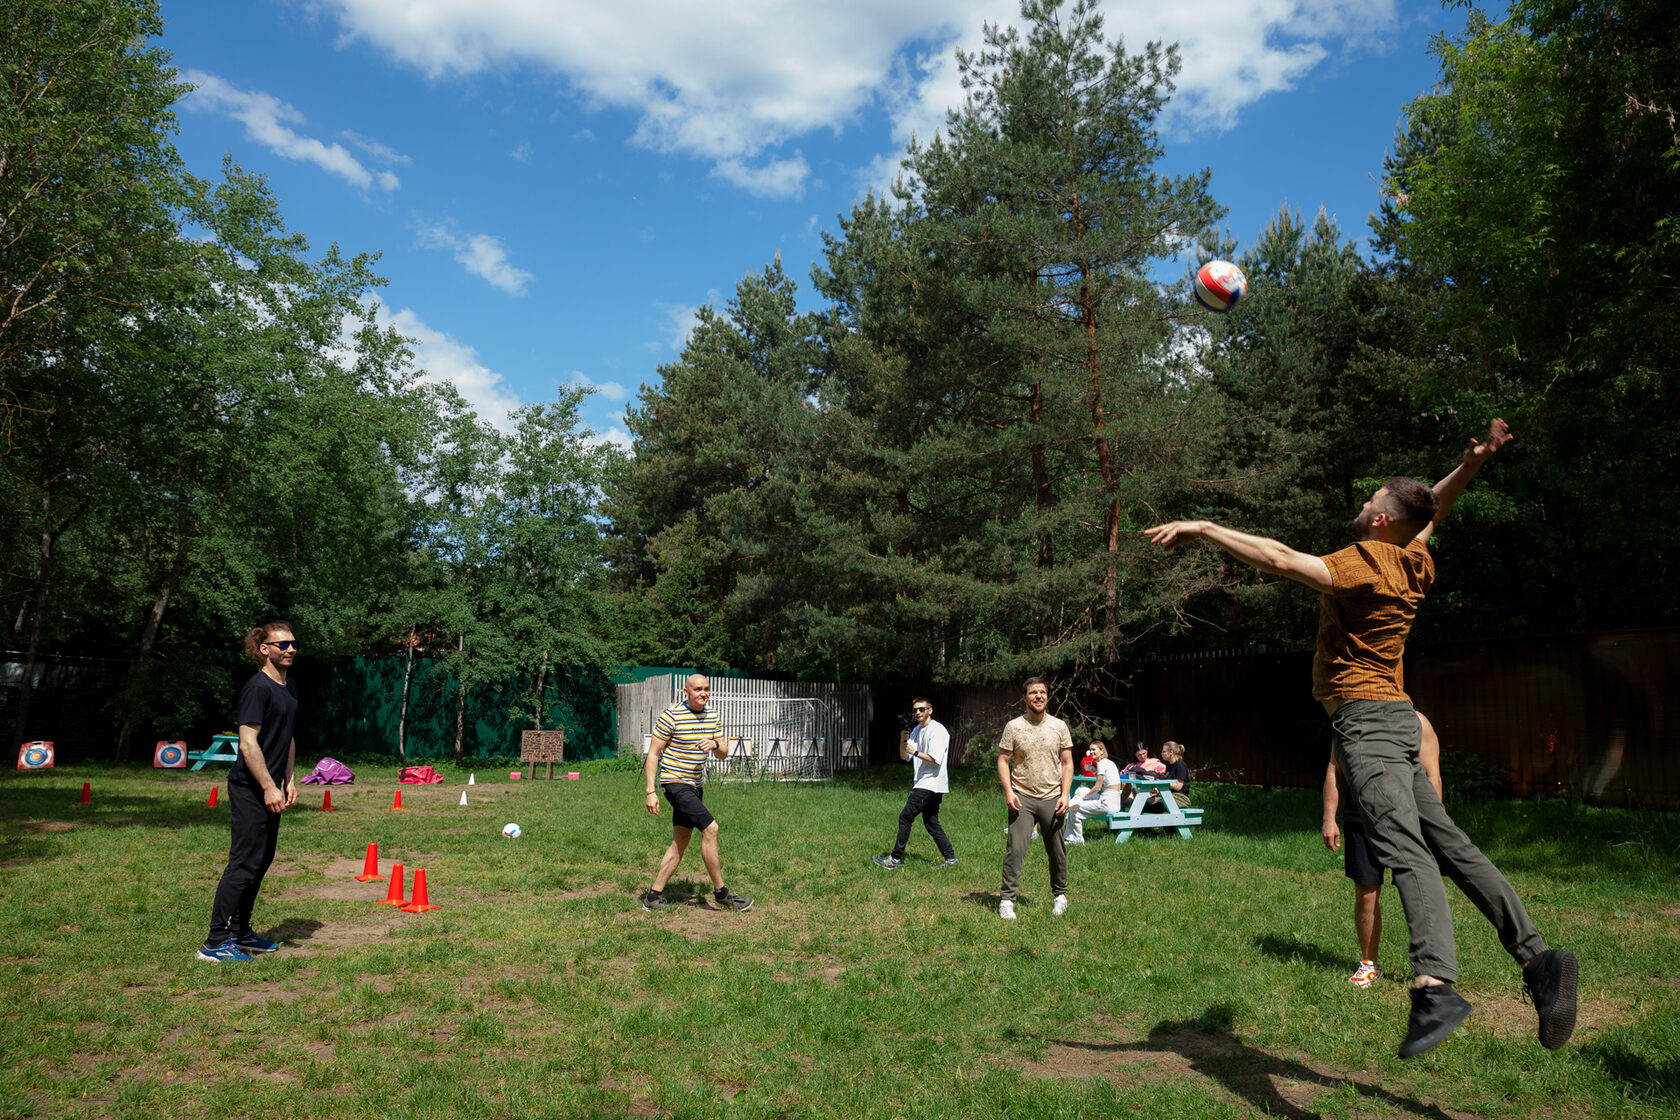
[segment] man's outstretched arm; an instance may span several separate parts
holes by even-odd
[[[1274,540],[1243,533],[1208,521],[1175,521],[1149,528],[1146,532],[1154,542],[1170,549],[1192,538],[1205,539],[1252,567],[1299,582],[1321,593],[1330,593],[1333,587],[1329,570],[1320,557],[1296,551]]]
[[[1435,484],[1433,488],[1438,504],[1437,512],[1432,522],[1417,534],[1417,539],[1427,542],[1437,526],[1445,517],[1471,480],[1492,455],[1514,438],[1504,420],[1496,417],[1490,423],[1487,436],[1481,441],[1472,440],[1459,465],[1447,476]]]

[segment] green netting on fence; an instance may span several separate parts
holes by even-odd
[[[296,668],[301,698],[298,735],[300,748],[308,755],[396,753],[406,659],[399,657],[356,657],[301,664]],[[616,752],[613,695],[609,675],[600,669],[559,667],[550,671],[542,727],[565,729],[567,757],[581,759],[610,757]],[[431,658],[414,659],[403,735],[405,756],[413,761],[453,757],[461,692],[453,676]],[[532,727],[528,700],[512,678],[501,685],[476,687],[467,693],[462,714],[463,758],[518,755],[521,731]]]

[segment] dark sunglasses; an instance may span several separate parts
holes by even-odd
[[[298,644],[296,640],[286,640],[284,641],[270,641],[262,644],[284,651],[291,651],[296,650]]]

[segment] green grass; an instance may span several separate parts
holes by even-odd
[[[941,814],[963,863],[942,871],[919,824],[903,870],[881,871],[868,858],[888,848],[905,791],[900,770],[827,785],[714,786],[729,885],[758,901],[746,915],[702,908],[708,885],[694,849],[667,893],[677,905],[651,916],[635,903],[669,837],[668,809],[655,821],[642,810],[640,776],[608,763],[585,764],[582,781],[509,783],[506,766],[479,771],[466,808],[456,805],[467,773],[439,765],[445,785],[403,788],[408,813],[389,812],[395,769],[385,762],[333,794],[339,813],[322,814],[313,788],[287,816],[255,925],[288,947],[250,966],[215,966],[194,960],[228,844],[226,808],[204,808],[223,768],[194,775],[100,766],[0,776],[0,1116],[621,1117],[1411,1117],[1648,1116],[1680,1113],[1680,818],[1551,802],[1463,805],[1459,820],[1511,877],[1548,940],[1582,958],[1582,1017],[1574,1041],[1556,1054],[1539,1048],[1517,972],[1480,916],[1453,890],[1463,991],[1478,1010],[1447,1044],[1411,1063],[1393,1057],[1406,1018],[1404,924],[1394,894],[1386,891],[1385,982],[1362,992],[1343,982],[1354,961],[1350,888],[1316,836],[1317,794],[1200,786],[1208,822],[1190,842],[1163,834],[1113,846],[1096,827],[1071,855],[1071,913],[1051,918],[1043,852],[1028,859],[1017,923],[994,916],[1005,811],[988,774],[963,775]],[[376,905],[387,884],[353,882],[369,840],[390,860],[427,868],[433,913],[407,916]],[[74,806],[84,779],[93,782],[93,804]],[[498,835],[507,820],[525,827],[520,841]]]

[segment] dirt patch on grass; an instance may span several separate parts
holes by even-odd
[[[1229,1012],[1212,1008],[1197,1022],[1161,1023],[1144,1035],[1111,1020],[1099,1020],[1090,1032],[1093,1038],[1041,1039],[1049,1045],[1042,1060],[1018,1063],[1022,1073],[1039,1078],[1098,1078],[1132,1083],[1140,1079],[1202,1084],[1215,1095],[1272,1115],[1312,1120],[1315,1101],[1352,1084],[1368,1109],[1395,1110],[1432,1120],[1477,1120],[1476,1115],[1447,1108],[1434,1101],[1419,1100],[1384,1088],[1378,1075],[1368,1071],[1344,1071],[1313,1063],[1300,1056],[1277,1055],[1248,1044],[1230,1029]]]
[[[297,860],[284,864],[278,859],[269,874],[274,878],[285,879],[301,873],[322,875],[328,882],[308,885],[290,885],[273,892],[272,897],[277,899],[306,897],[344,901],[377,903],[387,896],[393,864],[390,859],[379,860],[379,872],[386,878],[361,882],[356,879],[364,865],[364,859],[333,858],[322,860]],[[404,892],[406,898],[411,890],[415,869],[427,867],[436,853],[423,853],[404,859]]]
[[[1534,1037],[1538,1028],[1534,1005],[1523,995],[1483,996],[1471,999],[1474,1009],[1469,1022],[1505,1038]],[[1625,1006],[1605,998],[1580,998],[1578,1003],[1574,1042],[1590,1039],[1608,1028],[1627,1022],[1630,1017]]]
[[[68,831],[88,827],[90,822],[57,820],[30,820],[17,823],[18,831],[39,834],[48,834]]]
[[[1658,913],[1662,916],[1673,918],[1680,918],[1680,905],[1673,907],[1666,907],[1659,909]]]
[[[220,1008],[249,1008],[262,1009],[275,1005],[284,1005],[292,1003],[311,994],[309,989],[294,987],[285,987],[275,984],[260,984],[256,986],[222,990],[200,995],[203,1000]]]

